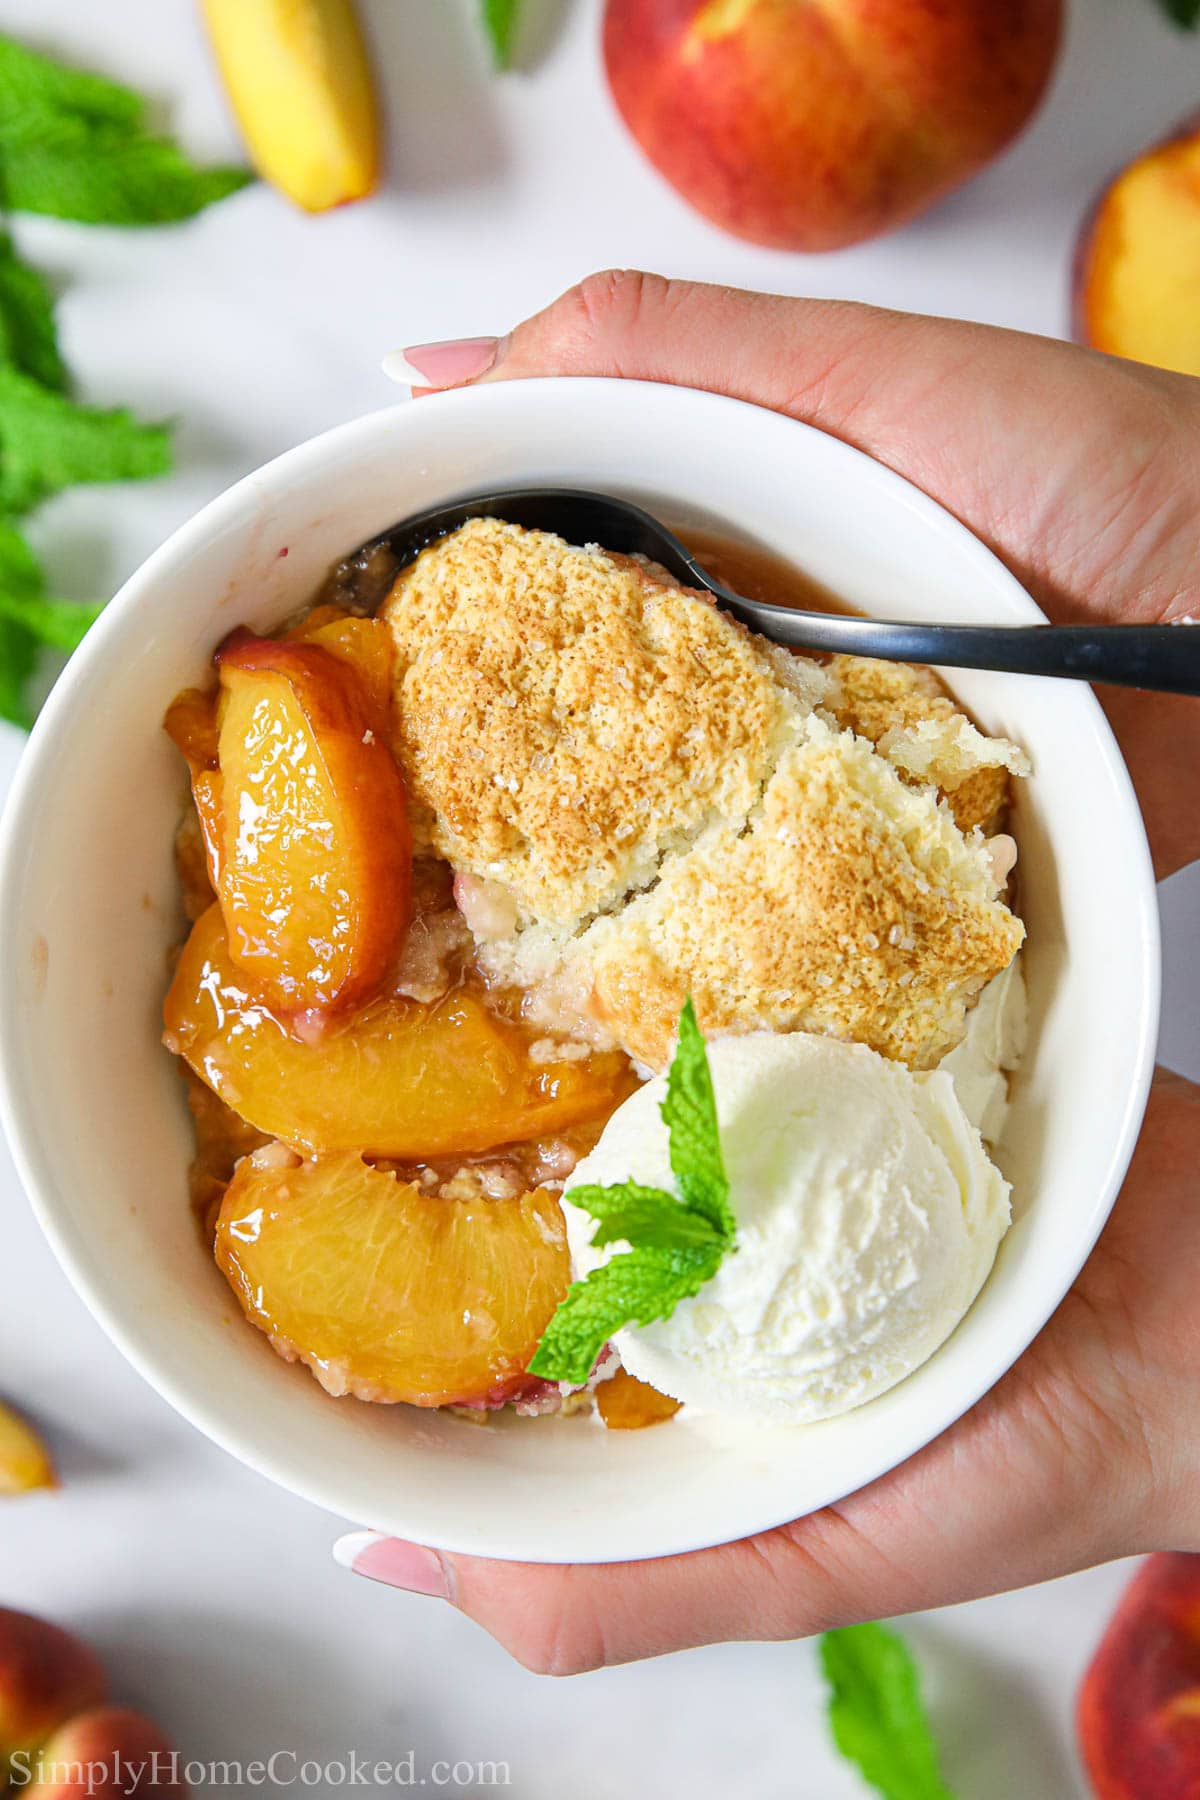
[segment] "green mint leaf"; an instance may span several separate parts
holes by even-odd
[[[75,649],[103,610],[102,606],[62,600],[38,599],[7,593],[0,589],[0,621],[22,628],[34,641],[68,654]]]
[[[38,659],[38,643],[21,627],[0,618],[0,717],[24,730],[29,730],[33,722],[32,710],[25,697],[26,684],[34,673]]]
[[[0,716],[27,730],[32,722],[32,713],[25,699],[26,684],[34,672],[38,658],[38,641],[24,626],[0,615]],[[43,594],[42,572],[31,549],[14,525],[0,519],[0,591],[19,603],[37,605]]]
[[[40,600],[45,591],[44,577],[39,563],[30,545],[11,520],[0,518],[0,590],[25,599]]]
[[[91,122],[132,131],[139,127],[145,111],[145,102],[138,93],[106,78],[71,67],[31,50],[11,38],[0,36],[0,114],[13,129],[35,131],[39,120],[48,114],[69,113]]]
[[[660,1111],[669,1131],[670,1161],[685,1207],[707,1219],[724,1238],[731,1241],[736,1231],[736,1220],[729,1201],[729,1185],[722,1156],[712,1081],[704,1042],[689,995],[680,1014],[678,1046],[667,1076],[667,1094]]]
[[[53,298],[48,285],[40,274],[20,259],[8,234],[0,230],[0,363],[7,362],[46,387],[60,391],[66,387],[66,372],[59,353],[53,310]]]
[[[836,1746],[885,1800],[954,1800],[939,1774],[936,1747],[922,1702],[916,1664],[900,1636],[872,1622],[826,1633],[820,1642],[821,1663],[830,1688],[829,1719]]]
[[[712,1225],[700,1215],[689,1211],[670,1193],[630,1181],[610,1187],[586,1184],[570,1189],[566,1196],[571,1203],[589,1212],[599,1223],[591,1238],[598,1249],[614,1242],[662,1249],[703,1248],[723,1249],[722,1240]]]
[[[480,0],[483,24],[491,46],[496,67],[503,70],[511,66],[519,17],[521,0]]]
[[[93,224],[131,227],[184,220],[245,186],[253,177],[247,170],[226,167],[198,168],[169,140],[139,135],[131,137],[103,129],[93,131],[72,121],[51,120],[49,128],[35,139],[11,139],[0,124],[0,191],[9,209]]]
[[[680,1300],[695,1295],[719,1266],[724,1248],[718,1243],[711,1247],[673,1250],[637,1247],[612,1258],[582,1281],[574,1282],[553,1316],[528,1369],[543,1379],[585,1384],[602,1349],[613,1333],[628,1324],[646,1325],[656,1320],[669,1318]]]
[[[197,168],[173,142],[144,130],[145,101],[138,94],[104,78],[62,65],[0,36],[0,201],[9,208],[91,223],[131,226],[185,219],[254,179],[246,169]]]
[[[1195,29],[1200,26],[1200,0],[1160,0],[1161,5],[1167,16],[1177,24],[1187,29]]]
[[[172,464],[167,427],[142,423],[126,410],[104,410],[80,406],[44,388],[15,369],[0,367],[0,512],[23,512],[62,488],[79,483],[147,478],[167,472]]]

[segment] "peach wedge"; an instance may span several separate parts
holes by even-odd
[[[202,0],[202,10],[223,79],[253,162],[264,178],[301,208],[316,213],[366,196],[377,183],[381,152],[378,107],[367,52],[354,0]]]
[[[663,1422],[674,1416],[680,1409],[680,1403],[619,1368],[611,1377],[599,1383],[596,1389],[596,1403],[603,1423],[609,1430],[638,1430]]]
[[[1075,276],[1075,330],[1080,341],[1108,353],[1191,375],[1200,375],[1200,114],[1169,139],[1136,159],[1109,184],[1087,221],[1080,241]]]
[[[27,1421],[4,1404],[0,1402],[0,1495],[11,1495],[57,1485],[53,1466],[48,1450],[39,1435]]]
[[[430,1009],[400,998],[388,998],[314,1039],[294,1036],[231,959],[219,908],[213,906],[192,928],[165,1003],[165,1041],[239,1116],[265,1133],[309,1153],[356,1149],[368,1155],[407,1160],[473,1153],[559,1131],[612,1109],[630,1091],[626,1060],[615,1053],[537,1063],[529,1060],[529,1037],[519,1026],[495,1015],[471,989],[458,990]]]
[[[348,1153],[302,1163],[273,1146],[242,1161],[223,1200],[217,1227],[216,1256],[248,1319],[268,1335],[281,1355],[304,1361],[327,1389],[366,1400],[424,1405],[501,1403],[535,1386],[525,1367],[571,1279],[564,1227],[557,1197],[541,1189],[517,1199],[467,1201],[437,1199]]]
[[[361,1005],[377,994],[407,930],[411,912],[411,842],[403,780],[387,745],[387,715],[353,661],[316,641],[279,642],[238,631],[217,652],[222,692],[218,746],[222,797],[217,889],[233,958],[282,1011],[326,1015]]]

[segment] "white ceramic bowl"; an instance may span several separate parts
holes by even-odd
[[[405,515],[471,491],[542,480],[622,492],[680,515],[727,523],[787,556],[861,608],[885,616],[1034,622],[1040,615],[1016,582],[966,530],[903,480],[838,441],[761,409],[690,390],[593,379],[487,385],[362,418],[295,449],[219,497],[149,559],[111,604],[53,692],[17,774],[0,849],[0,1035],[5,1123],[23,1179],[50,1240],[86,1303],[151,1384],[211,1438],[277,1482],[347,1518],[439,1546],[503,1558],[597,1561],[684,1551],[769,1527],[839,1498],[900,1462],[958,1417],[1008,1368],[1050,1316],[1090,1250],[1125,1172],[1143,1112],[1156,1035],[1159,975],[1155,893],[1143,830],[1126,772],[1096,701],[1084,686],[978,673],[953,675],[955,689],[986,726],[1022,741],[1036,765],[1017,811],[1034,1032],[1015,1092],[1006,1162],[1015,1190],[1015,1222],[984,1292],[957,1332],[927,1365],[890,1393],[835,1422],[778,1430],[682,1419],[643,1433],[607,1434],[586,1420],[505,1420],[485,1431],[442,1415],[328,1399],[305,1370],[282,1363],[241,1315],[197,1236],[185,1195],[191,1131],[177,1074],[158,1037],[168,952],[183,930],[171,850],[185,782],[159,721],[174,692],[201,677],[215,643],[237,622],[268,629],[307,597],[334,560]]]

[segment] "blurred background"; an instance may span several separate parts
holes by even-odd
[[[56,290],[61,344],[82,400],[175,421],[175,470],[153,481],[60,493],[26,524],[52,593],[87,603],[107,597],[172,529],[238,476],[315,432],[398,398],[378,366],[393,346],[504,330],[590,270],[617,264],[795,294],[835,295],[1068,336],[1072,324],[1072,271],[1084,216],[1111,176],[1200,104],[1200,36],[1174,27],[1157,0],[1072,0],[1065,44],[1047,99],[1019,143],[972,181],[896,233],[823,255],[760,247],[726,234],[689,207],[649,165],[618,115],[600,61],[601,0],[524,0],[507,72],[495,69],[476,0],[360,0],[386,119],[387,168],[373,197],[313,216],[258,182],[183,223],[131,230],[20,216],[15,241]],[[282,1747],[322,1761],[349,1754],[465,1765],[446,1793],[486,1792],[465,1764],[504,1762],[518,1800],[660,1794],[849,1800],[868,1791],[828,1745],[816,1663],[809,1645],[724,1646],[557,1684],[527,1674],[450,1609],[354,1580],[331,1564],[328,1547],[344,1524],[280,1493],[209,1446],[148,1390],[90,1321],[43,1245],[6,1161],[0,1164],[0,1386],[46,1428],[64,1488],[0,1502],[0,1601],[51,1615],[91,1637],[123,1699],[149,1710],[191,1757],[252,1758]],[[1115,1567],[910,1622],[950,1787],[971,1800],[1069,1800],[1086,1794],[1071,1735],[1072,1695],[1128,1571]],[[3,34],[146,92],[156,117],[200,163],[241,163],[246,151],[191,0],[0,0]],[[1163,888],[1168,970],[1163,1060],[1200,1077],[1200,867]],[[16,727],[0,726],[0,769],[6,782],[24,741]]]

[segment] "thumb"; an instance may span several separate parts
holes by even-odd
[[[908,368],[919,369],[927,352],[949,333],[968,339],[984,329],[954,321],[936,321],[850,302],[796,299],[666,278],[634,269],[593,273],[502,338],[473,338],[412,347],[384,358],[385,372],[423,393],[480,382],[569,375],[620,377],[698,387],[792,414],[837,435],[858,436],[851,426],[882,367],[888,374],[887,413],[896,406],[896,380]],[[920,341],[933,334],[932,347]]]
[[[1136,1465],[1114,1452],[1120,1428],[1101,1428],[1098,1396],[1090,1392],[1087,1430],[1074,1430],[1069,1400],[1048,1404],[1035,1349],[966,1417],[901,1467],[846,1499],[773,1530],[709,1549],[621,1564],[556,1565],[495,1561],[436,1550],[366,1530],[350,1533],[335,1544],[334,1557],[353,1572],[391,1586],[447,1600],[487,1630],[522,1664],[540,1673],[575,1673],[722,1640],[772,1640],[807,1636],[828,1628],[950,1603],[1047,1578],[1141,1546],[1148,1512]],[[1071,1392],[1066,1356],[1051,1327],[1040,1342],[1044,1358]]]
[[[788,1638],[807,1635],[848,1617],[846,1599],[833,1593],[837,1557],[816,1558],[814,1540],[823,1533],[819,1520],[806,1520],[802,1549],[790,1527],[699,1552],[630,1564],[556,1565],[495,1561],[443,1552],[370,1531],[351,1532],[334,1543],[334,1558],[353,1572],[392,1587],[445,1599],[476,1621],[523,1665],[542,1674],[573,1674],[728,1638]]]

